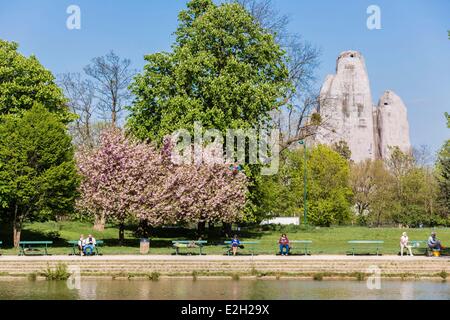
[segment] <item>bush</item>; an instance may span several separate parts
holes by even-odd
[[[57,267],[54,269],[50,268],[49,264],[46,270],[42,271],[40,275],[45,277],[48,280],[66,280],[72,275],[68,272],[67,267],[67,265],[65,264],[58,263]]]

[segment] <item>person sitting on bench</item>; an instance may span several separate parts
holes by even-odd
[[[407,248],[408,251],[410,256],[413,256],[412,252],[411,245],[409,245],[409,239],[406,232],[403,232],[403,233],[400,239],[400,243],[401,255],[402,257],[403,255],[404,248]]]
[[[428,240],[428,246],[431,250],[435,250],[440,251],[442,247],[441,244],[441,243],[436,237],[436,233],[434,232],[432,232],[431,235]]]
[[[80,256],[82,256],[84,254],[84,250],[85,242],[84,235],[82,234],[81,233],[80,238],[78,241],[78,247]]]
[[[234,235],[234,237],[231,241],[231,244],[233,256],[236,256],[239,245],[240,247],[240,242],[237,235]]]
[[[289,243],[289,239],[287,238],[286,234],[282,234],[281,238],[279,240],[280,255],[283,256],[283,255],[287,256],[289,253],[290,247]],[[285,248],[285,253],[284,251]]]
[[[84,252],[85,255],[91,255],[95,252],[94,251],[96,245],[96,241],[94,237],[90,234],[88,237],[88,238],[85,239]]]

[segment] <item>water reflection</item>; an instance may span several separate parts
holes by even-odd
[[[292,299],[298,300],[307,299],[417,299],[450,299],[450,286],[447,282],[433,281],[405,281],[383,280],[381,290],[368,290],[365,281],[336,281],[280,280],[221,280],[211,279],[194,281],[190,279],[166,279],[157,281],[143,280],[105,280],[83,279],[79,290],[75,289],[70,289],[64,281],[55,282],[18,280],[0,280],[0,299],[65,299],[69,300],[80,299],[85,300],[106,299],[139,299],[143,300],[160,299],[182,300],[187,299],[233,300],[244,299],[279,299],[283,300]]]

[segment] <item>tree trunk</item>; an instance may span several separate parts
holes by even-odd
[[[99,215],[95,215],[95,220],[93,229],[96,231],[103,232],[105,228],[106,220],[105,216],[103,213]]]
[[[214,223],[210,222],[208,224],[208,231],[210,234],[214,232],[214,225],[215,227]]]
[[[120,222],[119,227],[119,246],[122,246],[124,242],[124,231],[125,227],[123,222]]]
[[[18,207],[16,204],[15,208],[13,226],[13,243],[15,248],[18,248],[21,237],[22,226],[22,222],[21,217],[18,216]]]
[[[114,111],[112,111],[112,117],[111,115],[112,121],[112,125],[115,129],[116,126],[117,118],[116,112]]]
[[[147,238],[149,238],[151,234],[152,228],[152,227],[148,222],[148,221],[144,219],[140,219],[138,227],[137,232],[136,231],[138,237]]]
[[[224,233],[225,237],[230,238],[232,237],[232,224],[230,223],[223,223],[223,235]]]
[[[206,222],[207,221],[201,221],[199,222],[198,223],[198,229],[197,231],[198,237],[203,237],[205,232]]]

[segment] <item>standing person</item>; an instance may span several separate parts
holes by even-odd
[[[411,245],[409,245],[409,239],[406,232],[403,232],[403,233],[400,239],[400,242],[401,256],[403,256],[403,251],[406,247],[409,252],[410,256],[413,256],[412,252]]]
[[[428,240],[428,247],[432,250],[436,250],[440,251],[441,249],[441,243],[436,237],[436,232],[433,231],[430,236]]]
[[[286,256],[289,254],[290,247],[289,243],[289,239],[288,239],[286,234],[282,234],[280,239],[279,240],[280,255],[283,256],[283,255]],[[284,251],[285,248],[285,253]]]
[[[84,254],[84,250],[85,242],[84,235],[82,234],[81,233],[80,238],[78,241],[78,247],[80,256],[82,256]]]
[[[236,256],[238,248],[240,245],[240,240],[239,240],[237,235],[234,235],[233,240],[232,238],[231,244],[233,255],[234,256]]]
[[[91,255],[95,252],[94,251],[96,244],[96,240],[90,233],[88,237],[88,238],[85,239],[84,251],[85,255]],[[89,250],[89,254],[88,252]]]

